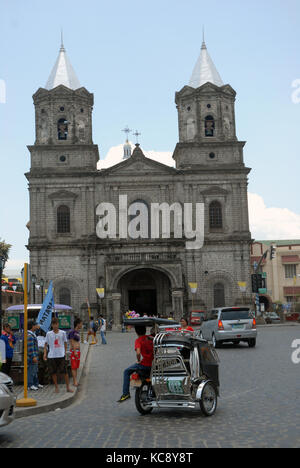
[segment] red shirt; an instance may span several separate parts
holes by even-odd
[[[189,331],[194,332],[194,330],[191,326],[187,326],[187,327],[183,329],[181,327],[180,330],[181,331],[185,332],[183,331]]]
[[[142,365],[150,367],[152,366],[153,357],[153,340],[146,335],[139,337],[135,342],[135,350],[140,349],[141,355],[142,355],[142,359],[140,362]]]

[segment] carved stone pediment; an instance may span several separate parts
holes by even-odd
[[[134,175],[139,174],[143,175],[151,173],[156,175],[161,174],[173,174],[177,173],[177,170],[171,167],[159,162],[153,160],[149,158],[145,157],[140,148],[136,148],[133,153],[131,157],[112,167],[105,169],[101,171],[104,175],[116,175],[114,174],[123,175]]]
[[[213,186],[201,191],[201,193],[204,196],[216,195],[221,196],[226,196],[230,193],[227,190],[222,188],[218,186]]]
[[[78,195],[70,191],[62,190],[53,193],[49,195],[49,198],[52,200],[74,200],[76,199]]]

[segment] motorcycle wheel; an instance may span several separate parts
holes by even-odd
[[[216,390],[212,384],[211,382],[207,382],[204,387],[202,393],[200,401],[200,408],[202,412],[206,417],[210,417],[211,416],[215,413],[217,406],[217,394]]]
[[[136,388],[135,399],[135,403],[136,407],[140,414],[145,415],[149,414],[152,412],[153,408],[148,406],[145,401],[147,396],[150,385],[151,384],[142,384],[140,387]]]

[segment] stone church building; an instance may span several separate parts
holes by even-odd
[[[179,141],[174,150],[175,167],[171,167],[145,157],[139,145],[131,152],[126,144],[126,156],[122,162],[106,169],[97,170],[99,158],[98,146],[93,143],[92,130],[93,94],[80,85],[63,45],[46,86],[37,90],[34,95],[36,139],[34,145],[28,147],[31,155],[30,171],[26,175],[29,184],[30,204],[29,243],[31,273],[47,281],[54,280],[55,302],[71,305],[76,314],[87,320],[87,298],[94,316],[101,310],[107,318],[113,318],[115,326],[120,325],[121,315],[129,309],[142,313],[168,316],[172,310],[177,318],[191,311],[221,306],[239,305],[251,302],[250,267],[250,251],[251,235],[249,231],[247,191],[249,169],[244,165],[243,152],[245,142],[238,141],[236,134],[235,103],[236,93],[230,85],[224,85],[203,41],[201,52],[188,85],[176,93],[175,100],[178,111]],[[204,203],[204,244],[202,249],[186,249],[186,238],[176,238],[172,229],[169,238],[124,238],[117,228],[116,237],[98,238],[96,228],[98,222],[97,207],[101,202],[110,202],[118,209],[120,195],[127,195],[128,205],[138,201],[149,208],[152,203]],[[104,288],[106,296],[100,301],[95,288]],[[247,290],[241,293],[238,282],[247,282]],[[190,282],[197,283],[197,291],[192,296]]]

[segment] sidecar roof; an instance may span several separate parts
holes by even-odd
[[[170,327],[175,325],[179,325],[179,323],[173,320],[166,319],[162,318],[152,317],[137,317],[139,318],[134,318],[130,319],[126,318],[122,322],[126,325],[134,326],[138,326],[153,327],[155,324],[160,325],[170,325]]]

